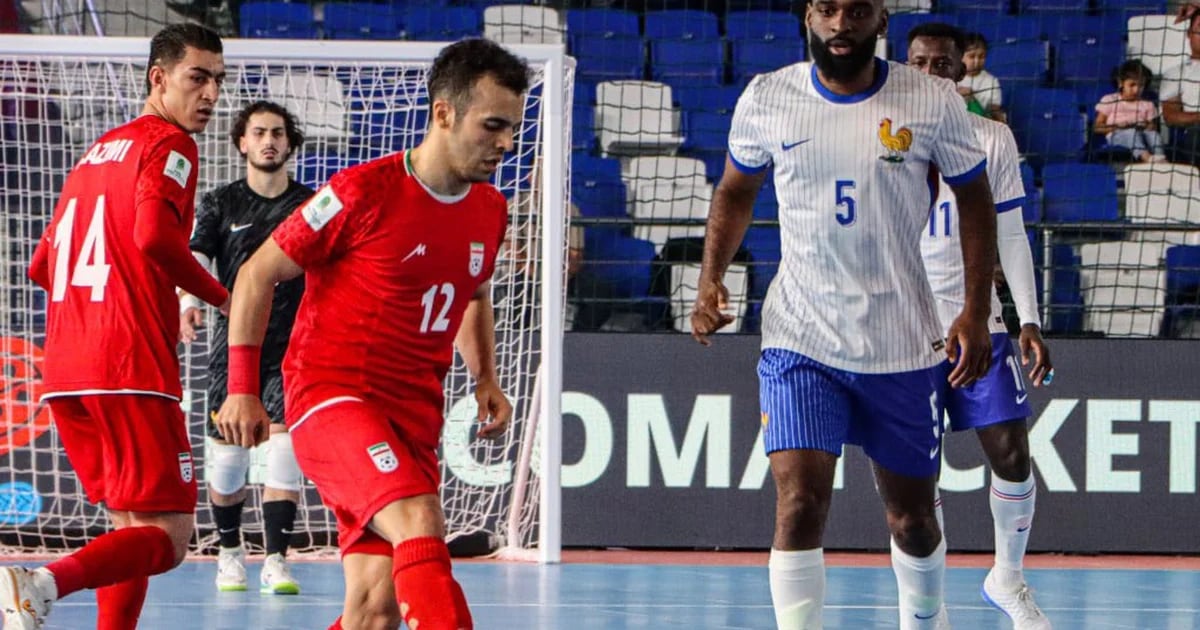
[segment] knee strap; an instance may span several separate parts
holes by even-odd
[[[284,432],[271,434],[266,446],[266,472],[264,485],[269,488],[288,491],[300,491],[302,474],[295,457],[290,434]]]
[[[226,495],[233,495],[245,486],[250,463],[250,457],[249,450],[240,446],[210,442],[207,447],[206,472],[210,487],[219,494]]]

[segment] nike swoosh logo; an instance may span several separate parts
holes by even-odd
[[[1024,526],[1026,527],[1019,528],[1016,530],[1018,533],[1022,533],[1029,530],[1031,526]]]
[[[254,224],[250,224],[231,224],[230,228],[230,232],[233,233],[239,232],[248,228]]]
[[[1025,402],[1027,398],[1028,394],[1023,394],[1016,396],[1016,402],[1017,404],[1021,404]]]
[[[782,146],[783,151],[788,151],[798,146],[807,143],[812,139],[805,139],[792,143],[783,143]]]
[[[236,531],[240,528],[235,528],[227,529],[218,528],[218,532],[221,533],[231,533]]]
[[[921,620],[928,620],[933,618],[937,616],[938,612],[935,612],[927,616],[923,616],[918,613],[914,613],[914,618]]]

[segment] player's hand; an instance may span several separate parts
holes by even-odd
[[[1032,358],[1032,367],[1029,372],[1029,377],[1034,387],[1040,387],[1046,383],[1047,376],[1052,372],[1053,368],[1049,350],[1042,337],[1038,326],[1031,324],[1023,325],[1019,337],[1019,346],[1022,365],[1029,366]]]
[[[259,397],[247,394],[235,394],[227,397],[220,409],[215,423],[218,430],[227,443],[248,448],[255,446],[267,440],[270,428],[270,419]]]
[[[478,421],[484,425],[477,430],[478,437],[488,440],[495,440],[502,435],[510,423],[513,411],[512,405],[497,384],[490,380],[478,381],[475,391],[475,397],[478,404]]]
[[[1186,2],[1180,6],[1173,22],[1177,24],[1182,22],[1189,21],[1200,9],[1200,3],[1194,2]]]
[[[964,313],[959,315],[951,325],[946,344],[946,353],[954,367],[948,378],[949,383],[956,388],[964,387],[970,385],[987,373],[991,358],[991,341],[986,318],[973,318]]]
[[[692,336],[698,342],[706,346],[711,344],[708,335],[733,322],[735,318],[727,312],[730,308],[728,290],[720,280],[708,280],[701,278],[699,291],[691,313]]]
[[[197,329],[204,327],[204,315],[202,309],[195,307],[187,307],[181,315],[179,337],[183,343],[192,343],[197,337]]]

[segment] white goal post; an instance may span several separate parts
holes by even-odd
[[[451,540],[482,535],[499,548],[498,556],[550,562],[560,561],[561,387],[570,160],[570,117],[575,65],[559,45],[511,44],[508,48],[528,61],[535,74],[514,151],[503,163],[494,183],[510,198],[510,232],[493,280],[500,384],[514,403],[514,424],[504,439],[492,445],[474,438],[474,399],[464,364],[458,358],[446,382],[446,423],[441,454],[443,491]],[[50,425],[49,412],[37,403],[45,296],[24,277],[34,246],[51,216],[65,175],[97,136],[141,113],[148,38],[0,35],[0,209],[6,229],[0,234],[0,367],[0,553],[46,552],[77,547],[107,526],[102,511],[86,502]],[[258,98],[282,103],[297,116],[308,139],[292,163],[296,179],[316,188],[338,169],[418,144],[424,134],[428,111],[425,80],[431,62],[447,43],[231,39],[224,42],[227,77],[216,114],[205,132],[195,137],[200,148],[199,194],[244,176],[244,166],[228,137],[235,111]],[[201,482],[197,551],[208,551],[216,540],[203,484],[206,340],[181,348],[186,410]],[[334,524],[311,484],[305,484],[294,543],[301,551],[329,550]],[[261,540],[260,495],[253,489],[243,524],[249,545]]]

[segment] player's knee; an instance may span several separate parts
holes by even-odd
[[[302,473],[297,463],[290,435],[285,432],[272,434],[267,442],[266,467],[266,477],[264,485],[269,488],[287,491],[298,492],[301,488]]]
[[[250,457],[249,450],[243,447],[234,445],[217,443],[210,443],[206,453],[206,471],[210,487],[217,493],[223,495],[234,495],[245,486],[250,463]]]
[[[829,498],[809,489],[798,486],[779,488],[777,496],[777,515],[780,521],[790,523],[797,528],[806,528],[819,527],[824,521],[829,508]]]
[[[935,515],[931,512],[927,514],[918,512],[902,513],[889,511],[887,519],[892,536],[898,547],[907,554],[918,557],[926,557],[933,553],[941,539],[941,533]]]
[[[1029,478],[1031,471],[1031,465],[1025,420],[1021,419],[988,427],[980,431],[980,438],[994,474],[1007,481],[1022,482]]]

